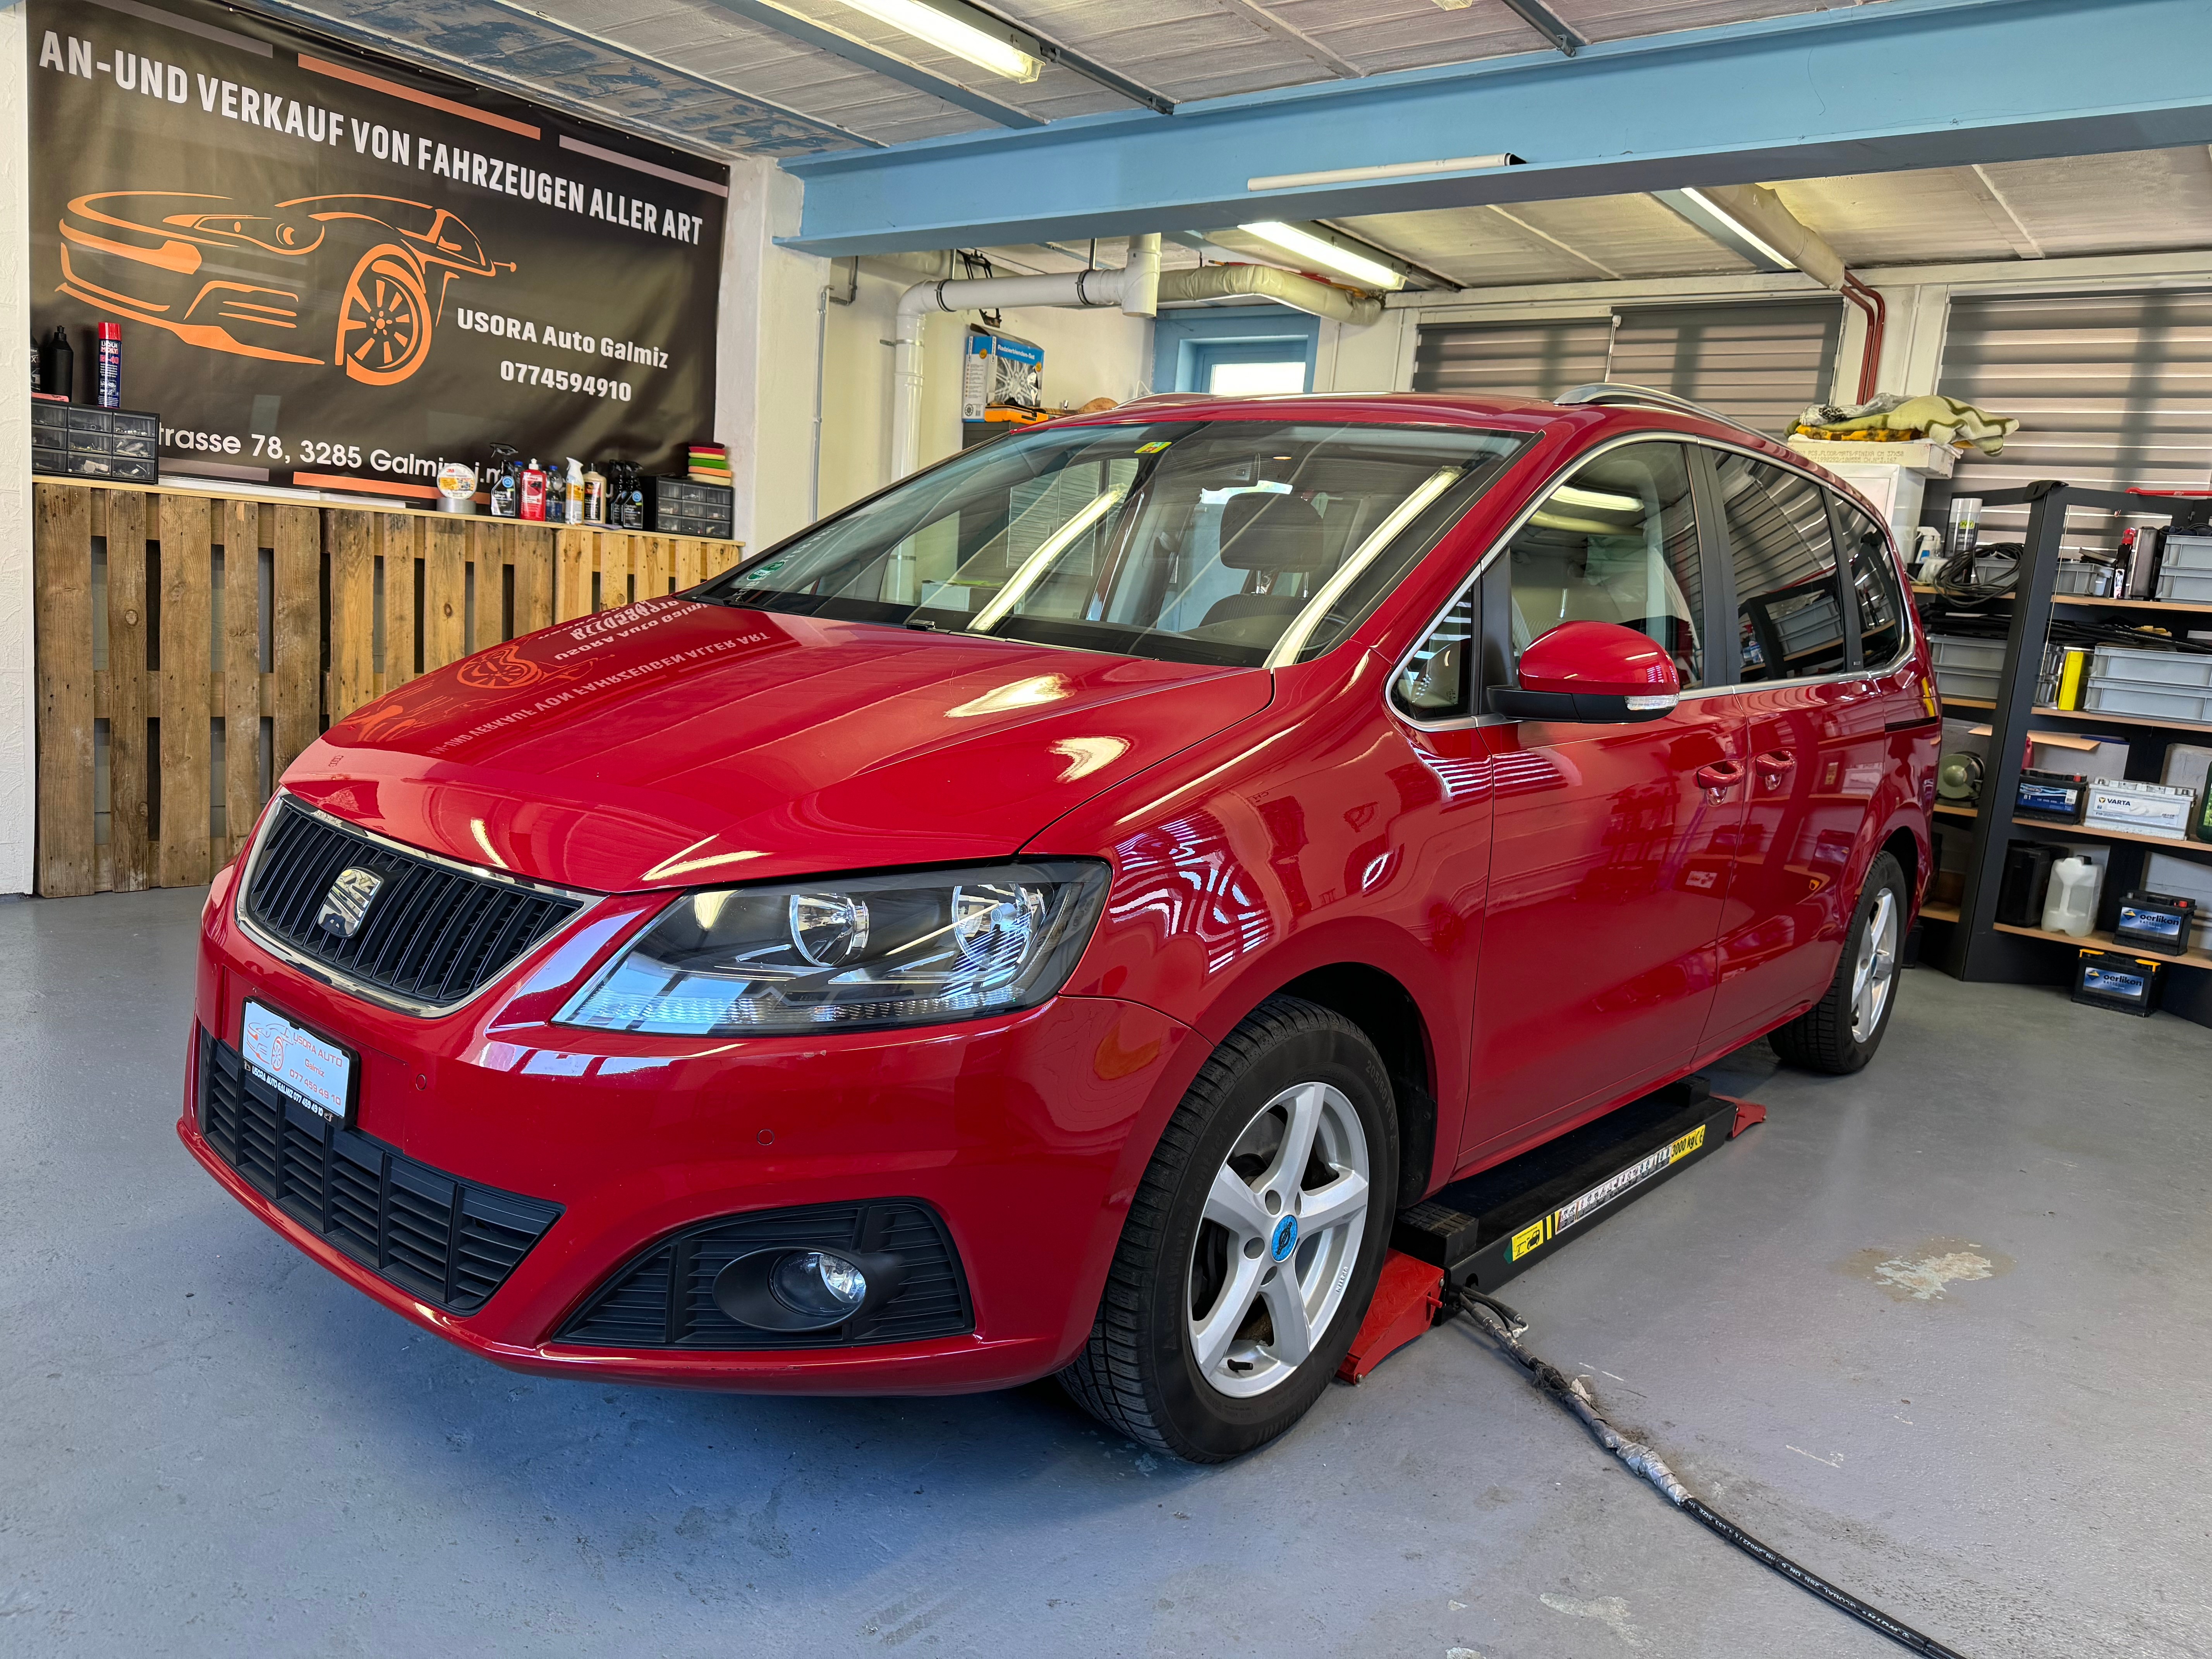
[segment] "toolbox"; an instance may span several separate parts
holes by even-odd
[[[150,484],[159,481],[160,416],[155,413],[33,400],[31,405],[33,473]]]
[[[2079,953],[2071,999],[2077,1003],[2146,1017],[2157,1010],[2162,995],[2165,965],[2156,961],[2118,952],[2083,948]]]
[[[2196,906],[2192,898],[2138,890],[2122,899],[2113,937],[2116,943],[2133,949],[2146,950],[2169,956],[2184,956],[2189,951]]]

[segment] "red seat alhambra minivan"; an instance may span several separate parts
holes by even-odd
[[[1768,1034],[1786,1060],[1833,1073],[1863,1066],[1884,1036],[1899,945],[1927,878],[1938,710],[1895,552],[1862,501],[1777,444],[1657,393],[1595,386],[1553,404],[1410,396],[1154,399],[1006,436],[903,481],[707,583],[498,645],[359,709],[301,757],[208,902],[181,1138],[233,1196],[326,1267],[416,1323],[506,1366],[551,1375],[726,1389],[925,1394],[995,1389],[1057,1373],[1080,1403],[1135,1440],[1192,1460],[1231,1457],[1293,1424],[1344,1356],[1376,1282],[1395,1210]]]

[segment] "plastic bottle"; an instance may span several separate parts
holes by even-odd
[[[605,474],[595,465],[585,471],[584,523],[600,524],[606,522],[607,489],[608,482]]]
[[[581,464],[573,457],[566,460],[562,493],[562,520],[571,526],[585,522],[586,481]]]
[[[97,325],[95,392],[97,406],[112,410],[121,406],[121,331],[118,324],[103,321]]]
[[[58,325],[43,349],[43,383],[45,391],[72,399],[74,396],[73,353],[65,329]]]
[[[2044,930],[2085,939],[2093,932],[2101,877],[2094,861],[2078,854],[2062,858],[2053,866],[2041,923]]]
[[[489,447],[493,459],[488,469],[489,513],[495,518],[515,519],[519,512],[520,477],[517,466],[518,453],[509,446],[495,444]]]
[[[520,518],[526,521],[543,521],[546,516],[547,476],[545,471],[533,456],[521,471],[520,484]]]

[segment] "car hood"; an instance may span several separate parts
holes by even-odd
[[[1105,787],[1267,706],[1272,676],[716,606],[672,598],[647,601],[506,642],[412,681],[337,723],[286,772],[286,787],[333,815],[423,849],[566,885],[611,891],[1011,855],[1054,819]]]

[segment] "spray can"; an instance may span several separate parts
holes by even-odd
[[[111,410],[119,408],[121,404],[121,331],[118,324],[103,321],[97,325],[96,401],[99,407]]]
[[[516,465],[518,452],[507,446],[495,444],[489,447],[493,459],[487,470],[489,514],[495,518],[515,519],[519,511],[519,475]]]
[[[527,521],[543,521],[546,516],[546,492],[547,478],[545,471],[533,457],[522,470],[520,476],[520,519]]]
[[[1951,501],[1948,550],[1951,555],[1971,554],[1978,544],[1978,520],[1982,504],[1978,497],[1956,496]]]
[[[73,353],[65,328],[57,325],[42,349],[44,391],[72,400],[74,394]]]
[[[595,465],[585,471],[584,523],[600,524],[606,522],[607,489],[608,480]]]

